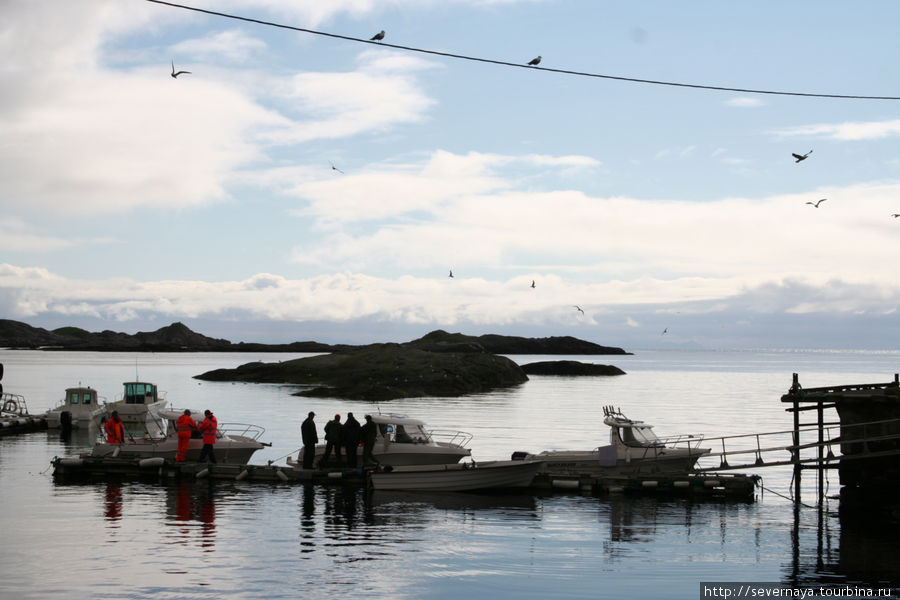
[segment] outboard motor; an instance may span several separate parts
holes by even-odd
[[[528,452],[524,451],[514,451],[511,456],[511,460],[524,460],[529,454]]]

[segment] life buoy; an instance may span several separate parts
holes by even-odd
[[[3,405],[3,412],[18,413],[18,406],[17,402],[13,399],[8,399]]]

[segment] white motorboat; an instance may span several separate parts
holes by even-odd
[[[89,387],[75,387],[65,389],[65,399],[56,407],[47,411],[45,415],[49,429],[70,426],[74,429],[86,429],[98,426],[101,418],[106,412],[105,404],[101,404],[96,390]]]
[[[652,426],[644,422],[629,419],[611,406],[605,406],[604,411],[604,424],[610,427],[610,444],[589,450],[550,450],[535,454],[517,452],[513,454],[513,459],[538,459],[543,461],[541,472],[553,475],[572,475],[623,476],[642,474],[671,473],[686,473],[691,471],[697,461],[704,455],[709,453],[711,449],[699,447],[703,439],[703,435],[682,435],[660,438],[652,431]]]
[[[114,411],[118,412],[120,419],[127,425],[141,425],[145,423],[151,410],[155,411],[164,408],[167,403],[164,392],[160,393],[155,384],[143,382],[125,382],[123,394],[118,400],[105,404],[107,417]]]
[[[148,427],[143,435],[132,433],[131,429],[126,428],[126,438],[124,444],[108,444],[104,440],[96,442],[89,457],[113,457],[138,459],[160,457],[173,462],[176,455],[178,439],[176,421],[184,413],[184,409],[160,410],[156,408],[151,411],[147,424],[156,426]],[[217,463],[245,465],[256,451],[271,444],[259,441],[265,430],[261,427],[256,425],[233,423],[219,423],[217,437],[214,450]],[[203,442],[199,433],[195,433],[190,441],[186,460],[196,462],[203,447]],[[191,417],[199,424],[203,419],[203,413],[199,411],[191,411]]]
[[[451,492],[466,491],[519,489],[529,487],[541,466],[540,460],[509,460],[433,465],[401,466],[369,473],[370,486],[375,490],[435,491]]]
[[[376,442],[372,454],[379,464],[391,466],[427,465],[456,463],[472,454],[466,446],[472,439],[472,435],[464,432],[454,431],[428,430],[424,421],[394,414],[371,414],[372,420],[377,426]],[[318,465],[324,455],[325,444],[316,445],[316,454],[313,464]],[[288,457],[288,463],[296,468],[302,468],[303,449],[297,461]],[[361,445],[357,449],[357,465],[362,465],[363,449]],[[341,453],[343,458],[343,447]]]

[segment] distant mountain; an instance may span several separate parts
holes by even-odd
[[[97,333],[74,327],[64,327],[50,331],[13,320],[0,320],[0,347],[27,349],[103,351],[195,351],[218,352],[304,352],[327,353],[350,351],[365,346],[333,345],[310,341],[299,341],[288,344],[234,343],[224,339],[211,338],[193,331],[179,321],[152,332],[139,332],[134,335],[107,330]],[[413,349],[435,352],[510,354],[545,354],[566,355],[631,354],[620,348],[602,346],[572,337],[526,338],[514,336],[489,335],[473,336],[436,330],[418,339],[401,344]]]

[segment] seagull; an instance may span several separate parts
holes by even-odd
[[[533,279],[531,286],[531,288],[535,288],[535,282]]]
[[[574,308],[575,308],[580,312],[583,314],[584,314],[584,312],[579,306],[575,305],[574,304]]]
[[[171,77],[176,79],[179,75],[184,74],[191,74],[191,72],[185,71],[175,71],[174,62],[173,60],[172,63],[172,68]]]
[[[453,269],[451,269],[448,276],[449,278],[453,278],[454,276],[452,270]]]
[[[344,174],[344,172],[340,169],[336,167],[332,162],[331,165],[331,169],[338,172],[342,174]]]
[[[808,201],[805,203],[813,206],[816,208],[818,208],[820,203],[825,201],[828,200],[823,198],[815,202]]]
[[[896,218],[900,217],[900,213],[896,213],[891,215],[892,217]]]
[[[537,57],[533,59],[530,62],[526,63],[530,66],[536,66],[541,62],[542,58],[541,56],[537,56]]]
[[[376,34],[369,40],[373,41],[379,41],[384,39],[385,35],[385,32],[386,31],[382,30]]]
[[[813,152],[812,148],[808,153],[801,155],[796,153],[792,153],[792,155],[796,160],[794,161],[798,163],[806,159]]]
[[[664,329],[661,335],[665,335],[667,332],[667,328],[664,328]]]

